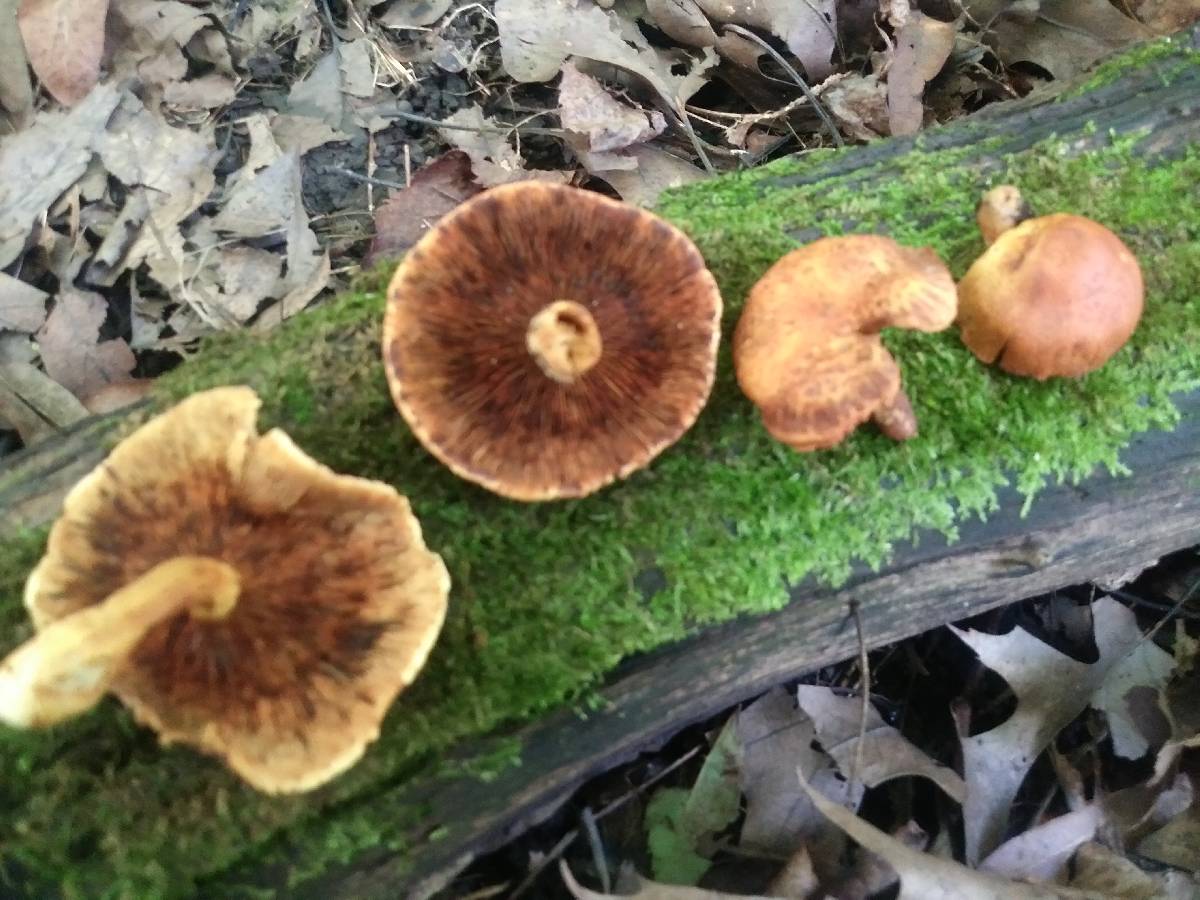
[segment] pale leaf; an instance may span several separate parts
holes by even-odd
[[[657,883],[643,878],[632,872],[624,873],[618,887],[623,892],[619,894],[608,894],[590,890],[580,885],[574,877],[565,861],[560,861],[559,868],[566,888],[576,900],[608,900],[619,897],[637,898],[637,900],[781,900],[781,898],[759,895],[731,894],[691,887]]]
[[[707,175],[703,170],[671,153],[649,145],[642,145],[630,149],[627,155],[636,163],[636,167],[629,170],[604,170],[600,176],[611,185],[626,202],[645,207],[654,206],[663,191],[705,179]]]
[[[66,106],[73,106],[85,97],[97,83],[104,44],[105,24],[110,0],[21,0],[17,18],[28,59],[43,86],[59,102]]]
[[[894,54],[887,76],[887,87],[890,133],[894,135],[912,134],[920,129],[923,117],[922,97],[926,83],[941,70],[954,46],[957,29],[954,23],[938,21],[914,9],[896,36]]]
[[[1098,843],[1088,843],[1079,848],[1073,861],[1074,874],[1069,883],[1071,887],[1095,892],[1103,897],[1125,900],[1192,900],[1200,893],[1200,885],[1194,881],[1187,885],[1183,873],[1161,873],[1156,876],[1143,871],[1131,862]]]
[[[908,776],[921,776],[933,781],[953,800],[962,804],[965,797],[966,787],[961,777],[951,769],[936,762],[902,736],[898,730],[884,722],[872,704],[867,705],[866,729],[860,745],[859,735],[862,706],[861,698],[837,695],[828,687],[801,684],[798,688],[798,704],[812,720],[821,746],[834,759],[843,775],[849,778],[856,763],[862,762],[856,776],[870,788],[894,778]]]
[[[34,95],[27,57],[19,29],[13,25],[20,0],[0,0],[0,106],[9,112],[19,129],[25,125],[33,112]]]
[[[88,411],[72,393],[27,362],[0,359],[0,419],[18,432],[22,441],[28,446],[87,416]]]
[[[136,363],[134,355],[123,339],[99,340],[99,331],[107,313],[107,303],[97,294],[69,287],[59,292],[54,307],[37,336],[42,361],[48,375],[82,401],[108,384],[127,381]]]
[[[989,873],[970,869],[958,863],[921,852],[882,832],[842,806],[826,798],[810,787],[797,769],[797,776],[803,790],[817,809],[863,848],[883,858],[896,872],[902,885],[897,900],[961,900],[968,897],[972,900],[1049,900],[1062,897],[1085,897],[1085,893],[1011,881]]]
[[[620,103],[608,93],[598,81],[582,73],[570,62],[563,65],[559,91],[560,120],[563,128],[585,137],[587,149],[596,152],[619,150],[649,140],[666,130],[666,121],[659,111],[649,112]]]
[[[6,330],[30,333],[40,328],[45,320],[47,293],[10,275],[0,272],[0,330]]]
[[[835,0],[697,0],[697,5],[716,22],[743,25],[770,31],[784,41],[790,51],[802,64],[810,80],[819,82],[832,72],[832,55],[836,45],[836,19],[837,5]]]
[[[1093,838],[1104,817],[1100,807],[1092,805],[1080,810],[1064,814],[1038,825],[1007,841],[990,854],[980,865],[978,869],[1013,879],[1032,881],[1051,881],[1056,878],[1077,848]]]

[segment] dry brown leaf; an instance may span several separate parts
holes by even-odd
[[[341,90],[348,95],[365,98],[370,97],[374,94],[376,82],[370,42],[365,38],[359,38],[354,40],[341,42],[338,46],[338,63],[342,77]]]
[[[845,873],[841,873],[828,884],[828,894],[838,900],[868,900],[892,887],[899,880],[896,871],[881,857],[869,852],[860,852],[855,855],[854,862]],[[915,821],[911,820],[892,831],[889,836],[903,845],[919,852],[925,849],[928,842],[928,836]]]
[[[871,141],[887,134],[889,128],[886,86],[875,73],[864,76],[851,73],[840,73],[827,78],[817,90],[829,111],[843,128],[858,140]]]
[[[9,112],[17,131],[24,127],[33,114],[34,95],[26,53],[19,29],[15,22],[19,0],[0,0],[0,106]]]
[[[1200,18],[1200,3],[1195,0],[1144,0],[1137,6],[1137,14],[1140,20],[1159,35],[1171,34],[1188,27]]]
[[[627,155],[635,162],[636,168],[625,170],[604,170],[598,175],[609,183],[626,202],[645,207],[655,206],[663,191],[705,179],[709,176],[695,165],[673,154],[650,145],[641,145],[630,149]]]
[[[210,101],[221,106],[226,100],[233,73],[228,58],[224,34],[219,31],[206,9],[175,0],[110,0],[110,27],[108,31],[111,57],[108,68],[113,81],[135,77],[146,87],[140,94],[148,106],[155,109],[167,93],[186,101],[185,105],[201,108]],[[217,70],[200,76],[201,84],[192,87],[187,77],[190,69],[189,56],[183,48],[194,50],[198,64],[213,62]]]
[[[469,156],[461,150],[452,150],[434,160],[414,173],[411,185],[393,195],[376,209],[374,218],[375,234],[363,265],[369,268],[388,258],[399,256],[410,247],[438,220],[461,202],[481,191],[482,187],[474,180]]]
[[[0,268],[6,267],[21,254],[35,221],[72,185],[84,174],[91,159],[93,142],[106,126],[121,97],[117,90],[109,85],[100,85],[80,103],[67,112],[43,113],[31,127],[5,138],[0,144]]]
[[[811,857],[806,846],[802,845],[793,853],[784,866],[775,876],[767,887],[770,894],[794,900],[804,900],[816,894],[820,888],[820,882],[815,872]]]
[[[803,844],[807,845],[819,873],[824,871],[840,849],[837,832],[819,815],[795,780],[796,767],[800,767],[822,792],[856,807],[862,796],[862,785],[853,787],[838,779],[829,758],[812,746],[816,733],[812,722],[783,688],[775,688],[737,714],[737,729],[742,752],[740,763],[741,784],[747,809],[738,845],[747,850],[785,857],[793,853]]]
[[[810,787],[798,770],[799,781],[804,792],[820,812],[866,850],[883,858],[898,874],[901,884],[898,900],[1022,900],[1053,900],[1057,898],[1092,896],[1081,892],[1011,881],[989,873],[973,870],[954,862],[921,852],[884,833]]]
[[[1005,8],[994,0],[975,0],[964,5],[975,21],[987,21],[999,10],[987,39],[994,44],[998,56],[1007,65],[1025,62],[1036,64],[1058,80],[1068,79],[1085,70],[1092,62],[1125,46],[1152,37],[1151,30],[1123,14],[1108,0],[1042,0],[1036,6],[1033,19],[1002,14]]]
[[[707,70],[717,63],[717,54],[707,47],[701,59],[693,60],[652,47],[634,22],[598,8],[591,0],[496,0],[495,16],[499,31],[502,62],[506,71],[519,82],[546,81],[554,77],[568,57],[582,58],[619,67],[640,76],[655,89],[668,108],[675,110],[705,83]],[[686,74],[676,74],[672,67],[686,61],[689,65]]]
[[[561,126],[583,138],[578,149],[600,153],[622,149],[648,140],[662,133],[666,128],[666,121],[659,111],[647,111],[621,103],[611,96],[597,80],[583,74],[571,62],[563,64],[558,96]]]
[[[797,688],[799,705],[814,723],[818,740],[823,748],[835,761],[843,776],[849,778],[857,762],[862,762],[856,776],[868,787],[874,787],[896,777],[921,776],[933,781],[953,800],[962,804],[967,788],[961,777],[951,769],[939,764],[903,737],[897,729],[885,723],[873,705],[868,704],[865,735],[859,743],[862,706],[861,698],[836,695],[830,687],[801,685]]]
[[[285,110],[290,114],[314,118],[339,131],[348,132],[353,126],[342,89],[342,77],[338,53],[334,50],[322,57],[304,78],[294,83],[289,92]]]
[[[978,869],[1013,879],[1045,882],[1054,881],[1078,848],[1093,838],[1105,818],[1100,807],[1092,805],[1046,821],[1005,842],[982,861]]]
[[[58,102],[66,106],[73,106],[85,97],[98,81],[109,0],[21,0],[17,18],[28,59],[43,86]]]
[[[924,111],[922,100],[925,84],[936,76],[947,60],[954,46],[957,27],[954,22],[941,22],[913,9],[896,37],[894,53],[887,75],[887,96],[890,132],[893,136],[916,133],[921,127]]]
[[[19,358],[5,347],[14,336],[0,336],[0,419],[17,432],[23,442],[28,446],[87,416],[87,410],[71,393],[24,359]]]
[[[0,272],[0,329],[28,333],[36,332],[43,324],[47,314],[46,307],[47,293],[12,276]]]
[[[1139,854],[1165,864],[1200,875],[1200,806],[1190,805],[1186,810],[1138,843],[1137,850]]]
[[[623,870],[616,886],[620,893],[609,894],[590,890],[579,884],[565,861],[560,861],[559,869],[565,885],[575,900],[609,900],[620,897],[636,898],[640,900],[784,900],[784,898],[759,895],[736,895],[699,888],[662,884],[643,878],[627,867]]]
[[[1115,754],[1126,759],[1138,759],[1150,749],[1154,729],[1148,724],[1141,724],[1153,719],[1153,714],[1159,712],[1155,699],[1166,684],[1175,666],[1173,657],[1151,641],[1143,641],[1113,669],[1093,698],[1092,706],[1106,714]]]
[[[1069,658],[1018,627],[1008,634],[996,635],[950,628],[978,654],[981,663],[1006,679],[1017,698],[1017,706],[1011,717],[998,727],[975,736],[960,735],[967,792],[964,813],[967,860],[974,863],[1000,844],[1013,798],[1031,765],[1058,732],[1086,708],[1107,677],[1142,640],[1132,612],[1107,596],[1092,605],[1099,659],[1091,665]]]
[[[237,92],[237,83],[232,77],[216,72],[212,72],[192,79],[180,81],[170,81],[163,86],[163,99],[167,103],[182,110],[204,110],[213,109],[230,104],[235,100]]]
[[[673,39],[689,47],[702,47],[713,46],[718,43],[718,38],[710,23],[695,0],[646,0],[646,12],[649,21]]]
[[[47,374],[82,401],[109,384],[127,381],[136,363],[135,357],[124,339],[99,340],[100,328],[107,314],[107,305],[100,295],[68,287],[58,294],[54,307],[37,336],[41,358]]]
[[[472,105],[461,109],[441,121],[446,124],[460,127],[438,129],[444,140],[469,155],[476,180],[486,187],[517,181],[533,179],[564,183],[572,178],[572,171],[526,169],[520,155],[511,144],[502,124],[484,115],[480,106]]]
[[[697,0],[697,4],[713,21],[723,24],[736,24],[769,31],[783,40],[789,51],[800,61],[810,81],[820,81],[832,72],[832,55],[836,45],[837,6],[834,0]]]
[[[302,156],[312,149],[331,142],[347,140],[350,136],[320,120],[309,117],[284,114],[276,114],[270,118],[270,128],[280,149],[284,151],[294,150]]]
[[[224,233],[240,237],[256,238],[282,231],[292,217],[295,199],[292,195],[298,166],[297,158],[293,153],[281,156],[263,169],[238,179],[229,192],[221,209],[212,220],[212,228]]]
[[[1200,884],[1180,872],[1170,872],[1153,875],[1140,869],[1131,862],[1099,843],[1087,843],[1080,848],[1073,861],[1074,875],[1069,883],[1071,887],[1095,892],[1103,897],[1124,900],[1194,900],[1200,893]]]

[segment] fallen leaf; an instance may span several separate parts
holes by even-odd
[[[348,140],[349,135],[334,128],[325,122],[311,117],[286,114],[276,114],[271,117],[270,124],[271,130],[280,149],[286,151],[294,150],[301,156],[315,148],[331,142]]]
[[[0,272],[0,330],[16,331],[30,333],[38,330],[45,321],[47,293],[10,275]]]
[[[378,21],[386,27],[395,29],[410,28],[422,28],[433,24],[445,14],[451,6],[452,0],[396,0],[378,17]]]
[[[1078,848],[1093,839],[1104,818],[1101,808],[1094,804],[1080,810],[1064,814],[1033,827],[1003,843],[980,864],[979,869],[1012,879],[1045,882],[1054,881]]]
[[[163,87],[163,98],[165,102],[182,110],[207,110],[230,105],[237,97],[237,84],[235,80],[221,73],[212,72],[192,79],[168,82]]]
[[[0,359],[0,420],[16,431],[25,445],[30,446],[61,429],[86,417],[88,412],[81,402],[65,388],[27,362]]]
[[[153,386],[153,379],[131,379],[126,381],[113,383],[103,387],[86,398],[84,404],[89,414],[98,415],[110,413],[138,402],[148,396]]]
[[[877,139],[887,134],[890,128],[887,104],[887,88],[875,73],[864,76],[851,73],[831,75],[816,91],[837,123],[858,140],[869,141]]]
[[[903,135],[915,133],[920,129],[924,112],[922,97],[926,83],[936,76],[946,62],[954,46],[957,29],[955,23],[936,20],[914,9],[896,36],[894,53],[887,75],[887,91],[890,131],[891,135]]]
[[[829,827],[797,783],[794,774],[797,766],[822,790],[837,800],[857,806],[862,794],[861,784],[852,788],[837,776],[828,757],[812,747],[816,734],[813,723],[783,688],[775,688],[737,714],[737,728],[742,751],[740,763],[741,786],[746,799],[746,816],[739,839],[739,846],[748,850],[786,858],[806,843],[819,872],[823,872],[823,863],[839,849],[837,831]]]
[[[597,80],[583,74],[569,62],[563,65],[559,91],[560,120],[562,127],[586,139],[585,149],[594,152],[604,152],[623,149],[631,145],[644,142],[662,133],[666,128],[666,121],[659,111],[647,111],[620,103],[606,91]]]
[[[1166,35],[1181,31],[1200,19],[1200,4],[1193,0],[1143,0],[1137,8],[1137,14],[1140,20],[1159,35]]]
[[[1012,716],[995,729],[973,736],[960,735],[967,795],[963,810],[967,862],[976,862],[1000,844],[1013,798],[1031,765],[1057,733],[1088,706],[1108,675],[1142,639],[1132,612],[1108,596],[1092,605],[1099,659],[1090,665],[1067,657],[1018,627],[1008,634],[994,635],[950,627],[953,632],[976,652],[981,662],[1007,681],[1018,701]]]
[[[974,0],[963,5],[975,21],[994,20],[986,39],[993,45],[999,58],[1007,65],[1025,62],[1037,65],[1058,80],[1068,79],[1084,71],[1092,62],[1125,46],[1152,37],[1151,30],[1123,14],[1109,0],[1042,0],[1037,4],[1033,21],[1005,14],[995,0]]]
[[[683,788],[667,787],[655,792],[646,807],[644,818],[648,850],[655,878],[674,884],[695,885],[709,868],[712,862],[697,852],[694,842],[683,823],[689,792]]]
[[[712,19],[723,24],[736,24],[769,31],[784,41],[790,52],[801,62],[810,81],[821,81],[833,71],[832,55],[836,45],[836,16],[837,6],[835,0],[717,0],[696,0],[699,7]]]
[[[840,900],[869,900],[882,892],[888,891],[899,879],[895,870],[881,857],[869,852],[856,853],[854,862],[846,872],[840,874],[828,882],[828,894]],[[889,835],[903,845],[918,851],[924,850],[928,842],[928,836],[915,821],[910,820]]]
[[[705,179],[709,177],[703,170],[673,154],[653,146],[643,145],[629,149],[628,155],[636,162],[636,168],[629,170],[605,170],[598,175],[609,183],[627,203],[650,208],[655,205],[663,191]]]
[[[816,874],[811,857],[806,846],[801,846],[793,853],[784,866],[776,875],[768,886],[770,893],[781,897],[792,898],[806,898],[816,895],[820,888],[820,882]]]
[[[341,132],[347,133],[353,129],[342,88],[342,77],[338,52],[334,50],[322,57],[303,79],[292,84],[286,103],[286,112],[292,115],[314,118]]]
[[[783,898],[759,895],[735,895],[691,887],[657,883],[641,877],[631,870],[624,870],[617,886],[621,894],[607,894],[590,890],[578,884],[565,860],[560,860],[559,869],[565,885],[572,896],[579,900],[609,900],[616,897],[638,898],[642,900],[783,900]]]
[[[341,90],[350,95],[363,98],[370,97],[374,94],[376,83],[373,60],[369,41],[365,38],[359,38],[354,40],[341,42],[338,46],[338,63],[342,78]]]
[[[0,0],[0,106],[9,112],[17,131],[24,128],[33,113],[34,95],[26,53],[19,29],[14,22],[20,0]]]
[[[222,208],[212,220],[213,229],[230,235],[256,238],[280,232],[291,219],[295,201],[293,194],[295,175],[298,170],[297,157],[292,153],[280,157],[265,168],[238,180],[226,198]]]
[[[474,105],[463,108],[442,120],[443,125],[458,126],[451,128],[438,128],[444,140],[466,153],[470,159],[475,178],[486,187],[522,180],[535,179],[564,183],[571,178],[572,172],[555,170],[530,170],[525,168],[521,156],[509,142],[508,134],[503,125],[484,115],[480,106]]]
[[[364,268],[374,267],[382,260],[400,255],[415,243],[435,223],[458,204],[482,190],[473,177],[470,158],[462,150],[451,150],[414,173],[411,185],[395,193],[376,209],[374,216],[375,232],[371,246],[363,263]]]
[[[1176,893],[1162,873],[1157,877],[1140,869],[1131,862],[1098,843],[1087,843],[1080,847],[1073,861],[1073,876],[1068,884],[1073,888],[1095,892],[1104,898],[1119,898],[1123,900],[1170,900],[1177,897],[1181,900],[1188,900],[1195,897],[1200,885],[1192,884],[1192,889],[1187,893]]]
[[[568,57],[580,57],[622,68],[639,76],[654,88],[669,109],[675,110],[704,84],[707,70],[717,63],[717,54],[707,47],[700,60],[690,60],[686,73],[676,74],[673,68],[684,60],[653,47],[632,21],[624,21],[614,13],[602,10],[590,0],[496,0],[495,16],[499,32],[502,63],[509,75],[519,82],[547,81],[555,76]]]
[[[797,769],[798,779],[802,789],[818,811],[865,849],[881,857],[896,871],[901,883],[898,900],[961,900],[968,897],[972,900],[1037,900],[1084,895],[1066,890],[1014,882],[986,872],[975,871],[957,863],[921,852],[884,833],[813,789]]]
[[[813,720],[817,738],[825,752],[833,758],[842,774],[849,779],[857,761],[862,761],[856,776],[868,787],[874,787],[896,777],[915,776],[924,777],[934,782],[952,799],[959,803],[965,800],[966,786],[961,777],[951,769],[936,762],[902,736],[898,730],[884,722],[872,704],[867,707],[866,730],[859,741],[862,707],[861,698],[836,695],[830,687],[801,685],[797,688],[799,706]]]
[[[195,46],[208,58],[214,58],[213,46],[226,40],[204,8],[198,8],[177,0],[111,0],[108,35],[111,60],[107,66],[111,81],[118,82],[128,78],[137,78],[145,88],[139,93],[149,107],[157,108],[159,99],[168,91],[192,104],[212,99],[220,100],[226,94],[215,92],[217,80],[211,79],[194,89],[186,87],[191,63],[184,47]],[[211,32],[211,38],[207,45],[193,44],[205,32]],[[228,82],[231,71],[217,71]]]
[[[44,87],[58,102],[66,106],[73,106],[85,97],[98,81],[109,0],[21,0],[17,18],[29,62]]]
[[[110,85],[100,85],[81,102],[68,111],[44,113],[26,130],[7,136],[0,144],[0,268],[6,267],[21,254],[36,219],[84,174],[92,157],[92,145],[98,134],[102,132],[120,100],[121,94]]]
[[[673,39],[689,47],[702,47],[713,46],[718,43],[718,38],[708,19],[700,8],[696,0],[646,0],[646,11],[649,21]]]
[[[1190,805],[1186,810],[1139,842],[1136,849],[1139,854],[1167,865],[1200,875],[1200,807]]]
[[[91,395],[110,383],[126,381],[137,362],[127,343],[121,339],[99,340],[100,328],[107,314],[107,305],[101,295],[68,287],[59,292],[54,307],[37,336],[42,362],[48,375],[81,400]]]
[[[1093,698],[1091,706],[1106,713],[1115,754],[1126,759],[1139,759],[1151,747],[1145,731],[1138,723],[1146,718],[1145,713],[1158,711],[1152,699],[1166,684],[1175,664],[1172,656],[1148,639],[1141,642],[1113,668]],[[1136,702],[1148,708],[1144,711],[1136,711],[1131,707]]]

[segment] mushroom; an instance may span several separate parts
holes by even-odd
[[[0,663],[0,720],[21,728],[48,725],[88,709],[111,690],[142,723],[157,730],[163,743],[183,742],[218,756],[252,786],[270,793],[310,790],[346,770],[365,752],[392,700],[419,672],[442,626],[450,580],[441,559],[427,549],[407,500],[384,484],[337,474],[306,456],[278,429],[259,437],[255,425],[259,400],[248,387],[225,387],[194,395],[137,429],[67,495],[61,516],[50,531],[47,551],[26,582],[25,601],[38,633]]]
[[[777,439],[800,451],[823,450],[839,443],[862,422],[872,418],[885,434],[898,441],[917,435],[916,417],[902,388],[899,368],[880,340],[881,328],[896,327],[931,332],[947,328],[954,319],[956,299],[953,278],[932,249],[906,247],[882,235],[852,235],[822,238],[779,259],[753,287],[735,331],[733,348],[736,377],[744,393],[759,407],[765,427]]]
[[[963,342],[983,363],[997,362],[1008,373],[1039,378],[1080,376],[1101,367],[1133,334],[1143,310],[1144,288],[1140,268],[1134,255],[1113,232],[1093,220],[1066,212],[1031,218],[1017,211],[1024,205],[1017,188],[1006,185],[988,192],[980,205],[978,219],[990,247],[974,262],[959,284],[959,326]]]
[[[531,180],[492,188],[463,203],[431,229],[409,253],[391,280],[383,329],[383,358],[394,402],[421,443],[456,474],[505,497],[526,501],[585,496],[647,464],[693,425],[713,385],[722,304],[717,286],[695,246],[683,233],[651,213],[589,191]]]

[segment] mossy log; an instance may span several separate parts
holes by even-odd
[[[1130,345],[1103,369],[1081,380],[1040,383],[1010,378],[978,364],[953,334],[888,334],[922,427],[918,439],[899,446],[866,428],[837,450],[800,456],[770,440],[733,381],[726,340],[713,397],[694,428],[649,468],[583,501],[530,505],[504,501],[450,475],[416,444],[391,405],[378,360],[381,295],[377,288],[346,295],[266,336],[226,335],[160,382],[154,399],[136,411],[92,421],[0,465],[0,653],[30,634],[19,596],[62,492],[151,410],[198,389],[224,383],[250,383],[264,398],[263,425],[281,425],[309,452],[340,471],[388,480],[411,498],[431,547],[442,553],[453,576],[452,610],[426,672],[395,704],[380,739],[352,771],[312,794],[280,798],[258,796],[214,762],[183,748],[163,749],[114,702],[48,733],[0,732],[0,891],[44,890],[69,896],[249,896],[265,886],[304,896],[425,896],[473,857],[551,810],[580,780],[773,683],[850,655],[857,647],[848,601],[855,600],[871,647],[1043,590],[1150,560],[1200,540],[1200,243],[1200,60],[1192,34],[1146,45],[1113,59],[1066,95],[1026,98],[908,139],[791,159],[668,194],[658,211],[692,234],[722,286],[728,335],[749,284],[786,250],[822,234],[870,230],[936,249],[959,276],[981,249],[972,213],[981,189],[1001,180],[1019,183],[1036,208],[1091,215],[1123,235],[1142,261],[1148,287],[1146,314]]]

